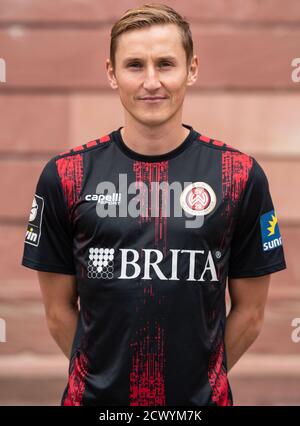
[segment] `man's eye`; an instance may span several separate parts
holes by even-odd
[[[140,64],[138,63],[132,63],[127,66],[136,68],[138,66],[139,68]]]
[[[127,65],[130,67],[137,68],[141,66],[143,66],[139,63],[131,63]],[[162,65],[163,67],[172,66],[172,64],[168,62],[162,62],[158,65],[161,67]]]

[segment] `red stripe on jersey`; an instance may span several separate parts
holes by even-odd
[[[97,145],[97,141],[96,140],[92,140],[94,141],[91,141],[86,144],[87,148],[89,148]]]
[[[64,406],[78,406],[82,405],[82,400],[85,389],[85,380],[87,373],[87,359],[85,355],[81,353],[79,356],[77,354],[73,366],[73,367],[68,380],[68,392],[62,404]]]
[[[72,155],[58,159],[56,162],[58,173],[61,180],[62,187],[67,203],[70,215],[71,215],[71,211],[74,205],[78,199],[82,187],[83,171],[83,161],[82,154],[78,154],[76,155]]]
[[[59,153],[60,157],[62,155],[69,154],[71,152],[70,148],[69,150]]]
[[[155,328],[155,334],[149,330],[149,326],[144,319],[144,326],[140,328],[138,332],[139,338],[135,341],[131,341],[130,345],[133,349],[132,362],[130,376],[130,406],[164,406],[166,402],[165,389],[165,373],[164,369],[165,363],[165,355],[164,351],[165,347],[164,334],[164,330],[158,322]],[[147,303],[151,303],[150,298]],[[152,293],[152,298],[155,296]]]
[[[211,139],[209,137],[202,135],[200,135],[199,138],[201,141],[209,143]]]
[[[98,143],[99,142],[101,143],[109,141],[110,139],[109,135],[105,135],[99,139],[90,141],[85,144],[85,147],[84,145],[80,145],[63,152],[59,153],[59,157],[60,156],[72,153],[72,152],[76,152],[80,151],[96,146]]]
[[[229,204],[235,205],[239,200],[240,196],[244,189],[247,182],[250,170],[253,164],[252,158],[246,154],[240,153],[241,152],[224,151],[222,154],[222,183],[223,197],[225,201]]]
[[[227,218],[227,227],[224,231],[219,243],[219,248],[222,250],[226,243],[226,238],[230,234],[234,221],[233,212],[239,200],[248,180],[249,174],[253,164],[252,158],[249,156],[240,152],[227,150],[222,152],[222,195],[224,203],[224,213]]]
[[[214,140],[212,141],[213,145],[220,146],[224,146],[224,143],[220,141],[216,140]]]
[[[100,143],[106,142],[110,140],[110,139],[109,135],[106,135],[104,136],[99,139],[100,141]]]
[[[130,342],[132,350],[130,374],[130,406],[164,406],[166,402],[165,379],[165,365],[166,361],[165,356],[165,331],[162,320],[157,316],[154,329],[149,323],[147,316],[141,315],[137,325],[137,329]],[[153,222],[153,233],[154,245],[157,249],[161,248],[166,255],[168,191],[166,185],[161,189],[162,195],[155,196],[155,206],[152,206],[153,198],[151,192],[160,193],[160,183],[164,182],[168,182],[168,161],[157,162],[149,163],[136,160],[133,164],[133,170],[135,174],[136,189],[138,189],[140,201],[140,211],[139,220],[141,231],[148,230],[147,222]],[[143,291],[144,297],[139,300],[140,305],[135,308],[139,310],[141,306],[150,305],[162,303],[161,295],[154,289],[152,285],[145,285],[142,281],[139,285],[144,286]],[[156,209],[154,214],[152,207]],[[146,186],[149,190],[145,191]]]
[[[208,377],[209,381],[212,391],[212,395],[211,399],[216,405],[221,406],[232,406],[232,401],[229,395],[229,385],[225,366],[224,351],[224,341],[221,341],[216,347],[212,353],[209,360],[208,367]]]
[[[143,189],[143,185],[145,184],[154,191],[154,185],[156,185],[157,195],[159,192],[159,184],[162,182],[168,182],[168,161],[154,162],[150,163],[139,161],[135,161],[134,164],[133,169],[136,175],[136,189],[141,193],[141,214],[139,215],[140,225],[141,223],[153,220],[155,225],[155,245],[157,248],[159,243],[166,241],[166,235],[167,219],[166,215],[167,205],[167,191],[166,186],[163,186],[162,193],[163,200],[160,200],[160,197],[156,197],[156,211],[159,212],[159,216],[151,216],[151,203],[150,190],[146,195]],[[147,201],[144,196],[148,196]],[[161,201],[161,205],[157,204]],[[144,206],[148,206],[145,210]]]
[[[80,151],[84,149],[83,145],[79,145],[81,146],[74,147],[73,150],[74,151]]]

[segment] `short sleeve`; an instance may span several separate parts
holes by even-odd
[[[34,196],[25,235],[24,248],[22,261],[22,265],[34,269],[42,271],[70,274],[75,274],[75,269],[73,259],[73,244],[72,229],[69,218],[67,206],[59,178],[54,156],[45,166],[39,178],[36,188],[36,192]]]
[[[262,168],[256,160],[252,157],[253,163],[245,189],[242,197],[231,245],[228,274],[228,278],[239,278],[254,277],[269,274],[286,268],[286,264],[284,255],[282,238],[280,232],[278,221],[270,193],[268,180]]]

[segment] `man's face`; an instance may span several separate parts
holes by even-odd
[[[193,84],[196,79],[197,59],[193,58],[191,72],[188,72],[186,54],[182,44],[179,28],[174,24],[155,25],[141,29],[129,31],[121,35],[118,40],[115,58],[115,70],[113,71],[108,60],[107,65],[108,77],[113,88],[118,87],[121,101],[125,109],[134,119],[143,124],[153,126],[161,124],[167,121],[177,113],[182,106],[186,91],[186,86]],[[149,100],[144,99],[149,96],[162,98]]]

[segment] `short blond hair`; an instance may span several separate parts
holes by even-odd
[[[127,10],[113,26],[111,30],[110,53],[110,58],[113,68],[115,68],[115,56],[118,38],[121,34],[134,29],[138,29],[157,24],[176,24],[180,30],[183,47],[186,53],[187,65],[189,65],[193,55],[193,43],[192,36],[189,24],[182,16],[169,6],[162,4],[152,3],[150,4],[146,4],[139,7]]]

